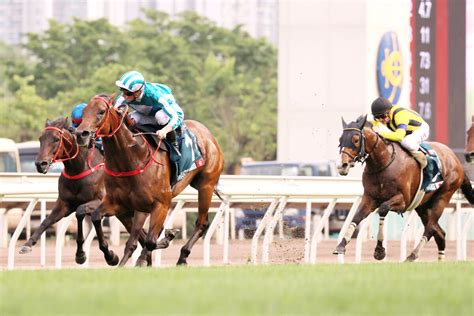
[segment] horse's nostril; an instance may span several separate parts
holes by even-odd
[[[347,168],[349,164],[345,162],[342,164],[342,168]]]

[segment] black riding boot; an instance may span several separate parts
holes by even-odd
[[[174,149],[178,157],[181,157],[181,154],[179,148],[179,144],[177,138],[178,137],[175,130],[171,130],[167,135],[167,139]]]

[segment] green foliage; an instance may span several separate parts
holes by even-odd
[[[277,68],[275,48],[264,39],[253,39],[239,28],[230,30],[218,27],[213,22],[194,13],[186,12],[174,20],[162,12],[146,10],[146,19],[132,21],[121,31],[104,20],[89,21],[75,20],[70,24],[61,24],[51,20],[49,30],[41,34],[29,34],[27,42],[24,46],[26,53],[12,52],[15,48],[0,45],[0,84],[3,88],[0,93],[1,135],[18,140],[35,139],[40,132],[46,117],[53,118],[59,115],[68,115],[73,105],[90,100],[95,94],[116,92],[115,81],[122,73],[132,69],[140,70],[148,81],[165,83],[170,86],[187,119],[195,119],[205,124],[216,137],[223,148],[227,165],[239,160],[243,156],[251,156],[257,159],[274,159],[276,155],[276,74]]]

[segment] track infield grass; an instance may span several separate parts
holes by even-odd
[[[139,269],[132,268],[116,269],[29,270],[0,272],[0,315],[228,315],[457,315],[474,315],[474,262],[447,262],[443,263],[424,263],[398,264],[394,263],[337,265],[333,264],[304,265],[236,266],[202,268],[194,267],[183,268]]]

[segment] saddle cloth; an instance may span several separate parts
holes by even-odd
[[[431,146],[431,145],[427,143],[423,143],[419,146],[423,149],[422,150],[426,155],[428,163],[423,172],[423,181],[421,187],[422,190],[427,193],[437,190],[442,184],[444,181],[441,174],[442,168],[441,163],[437,154],[435,150]]]

